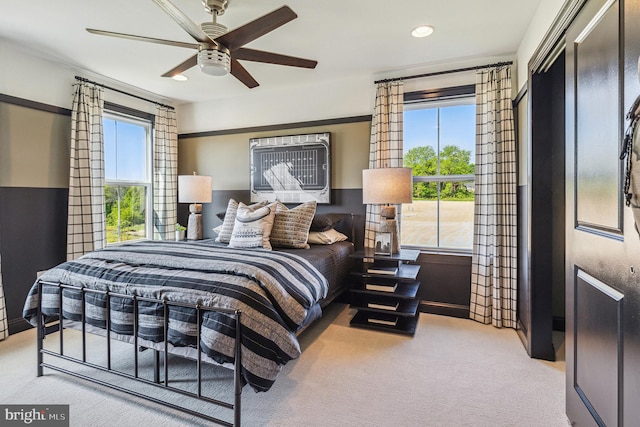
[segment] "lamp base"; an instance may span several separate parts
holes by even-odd
[[[189,216],[187,228],[187,240],[202,240],[202,214],[198,213],[191,213]]]
[[[380,216],[381,218],[378,231],[391,233],[391,254],[396,254],[400,252],[399,231],[398,224],[396,220],[396,207],[392,205],[380,206]]]
[[[398,228],[398,224],[395,218],[391,219],[386,218],[382,217],[377,231],[391,233],[391,254],[396,254],[400,252],[399,235]]]

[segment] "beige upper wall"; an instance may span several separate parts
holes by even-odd
[[[67,188],[69,180],[70,117],[66,115],[53,113],[0,102],[0,186],[7,187],[28,187]]]
[[[362,188],[362,170],[368,168],[368,159],[371,121],[312,127],[307,127],[277,131],[252,132],[215,136],[180,138],[178,147],[179,157],[179,174],[190,174],[195,171],[199,174],[212,176],[214,190],[246,190],[250,188],[250,165],[249,138],[329,132],[331,133],[331,188],[336,189]]]
[[[227,116],[212,113],[205,108],[200,115],[194,105],[179,108],[182,125],[180,131],[204,131],[249,126],[246,118],[259,117],[268,120],[253,125],[288,123],[300,120],[315,120],[370,114],[375,90],[374,79],[350,76],[341,81],[310,88],[304,95],[304,102],[298,102],[299,94],[282,95],[277,92],[265,93],[264,102],[225,103],[222,109]],[[68,187],[68,165],[69,117],[0,103],[0,186],[50,187],[63,188]],[[70,109],[73,77],[79,71],[65,65],[53,63],[16,49],[6,41],[0,41],[0,93]],[[217,177],[221,189],[248,189],[249,175],[248,138],[283,134],[275,131],[262,133],[186,139],[181,141],[180,173],[187,173],[194,170]],[[334,135],[332,184],[334,188],[359,188],[361,184],[360,171],[367,167],[369,124],[361,123],[328,127],[296,129],[290,133],[307,133],[330,130]],[[542,0],[517,53],[515,91],[521,89],[527,82],[527,64],[563,5],[565,0]],[[107,91],[106,97],[115,102],[143,110],[149,106],[133,105],[128,96],[118,99]],[[421,79],[407,83],[407,90],[415,90],[414,85],[435,85],[436,78],[426,82]],[[444,87],[451,80],[468,77],[451,75],[436,83]],[[455,68],[471,64],[439,64],[438,69]],[[87,75],[102,82],[119,87],[116,82],[111,82],[100,76]],[[410,74],[428,70],[406,70],[401,74]],[[231,119],[242,122],[236,126],[228,124]],[[265,111],[274,116],[265,117]],[[213,116],[219,122],[211,122]]]
[[[180,133],[230,129],[251,126],[257,126],[355,116],[371,114],[375,91],[374,80],[401,75],[408,75],[490,63],[515,58],[513,54],[506,57],[469,58],[463,61],[435,64],[414,69],[388,71],[379,75],[349,76],[330,82],[319,82],[304,89],[303,93],[299,90],[284,92],[262,88],[260,92],[254,92],[240,99],[225,99],[210,103],[178,105],[178,124]],[[72,64],[61,64],[37,57],[6,40],[0,40],[0,93],[65,108],[71,108],[71,87],[77,74],[137,95],[163,102],[168,101],[102,76],[94,75],[86,70],[75,69]],[[518,49],[516,62],[514,66],[514,92],[520,90],[527,82],[527,63],[536,49],[563,5],[565,0],[542,0]],[[128,96],[112,101],[146,111],[147,105],[131,105],[136,101]],[[105,96],[116,98],[117,94],[107,91]]]
[[[541,0],[535,15],[532,19],[517,52],[517,59],[518,65],[517,74],[517,79],[514,85],[518,92],[526,85],[528,78],[528,63],[556,18],[565,3],[565,0]]]

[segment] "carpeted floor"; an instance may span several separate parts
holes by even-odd
[[[346,305],[336,304],[329,308],[324,317],[301,335],[302,357],[285,366],[273,388],[268,393],[256,393],[248,388],[244,388],[242,414],[244,426],[566,426],[564,389],[565,367],[561,335],[558,347],[559,362],[547,362],[529,358],[514,331],[482,325],[469,320],[422,314],[415,338],[348,327],[352,311]],[[158,405],[51,371],[45,371],[45,377],[36,378],[35,330],[14,335],[0,343],[0,404],[70,404],[71,426],[203,426],[209,423]],[[214,368],[204,376],[231,378],[230,370]],[[225,386],[211,391],[212,395],[232,392]],[[209,409],[200,402],[197,409]],[[48,340],[47,345],[56,345],[55,340]],[[170,375],[179,379],[183,372]]]

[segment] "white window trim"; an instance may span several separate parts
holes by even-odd
[[[145,142],[146,154],[145,159],[146,181],[118,180],[107,180],[105,177],[105,185],[124,186],[141,186],[146,188],[145,231],[146,231],[144,239],[153,239],[153,201],[152,140],[153,124],[150,120],[106,109],[103,113],[103,118],[134,124],[145,128]],[[109,243],[107,245],[112,245],[122,243],[122,241]]]
[[[454,96],[447,98],[428,99],[404,103],[403,107],[405,111],[418,110],[427,108],[431,109],[465,105],[475,105],[475,94],[467,94],[469,95]],[[402,244],[402,248],[412,249],[416,249],[426,253],[470,254],[473,248],[453,248],[440,246],[440,186],[438,189],[436,227],[437,233],[436,240],[437,246],[415,245]],[[436,182],[440,183],[455,182],[475,181],[475,174],[463,175],[439,175],[419,176],[413,176],[413,183],[424,182]],[[436,150],[437,160],[437,167],[440,168],[440,136],[438,131],[438,146]]]

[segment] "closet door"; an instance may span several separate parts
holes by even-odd
[[[622,189],[624,167],[619,158],[625,121],[624,114],[638,92],[636,65],[629,67],[630,61],[637,63],[638,58],[629,58],[629,50],[623,51],[624,45],[640,43],[639,37],[632,40],[622,34],[623,22],[638,22],[638,1],[590,0],[578,15],[566,34],[566,161],[566,335],[567,415],[574,424],[580,426],[603,425],[609,426],[636,425],[640,417],[640,302],[640,241],[630,209],[625,207]]]

